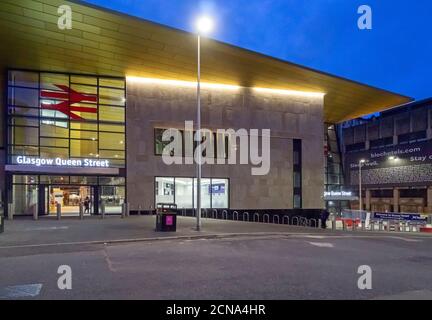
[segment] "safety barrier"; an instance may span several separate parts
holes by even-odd
[[[273,216],[272,220],[273,224],[280,224],[280,219],[279,215],[273,215]],[[275,218],[277,218],[277,222],[275,222]]]
[[[264,214],[263,217],[263,222],[266,223],[270,223],[270,218],[269,214]]]
[[[258,213],[254,213],[253,220],[255,222],[259,222],[259,214]]]

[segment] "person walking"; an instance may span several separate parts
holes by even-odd
[[[330,214],[328,210],[323,210],[321,213],[321,227],[324,229],[328,228],[327,227],[327,221],[329,217]]]

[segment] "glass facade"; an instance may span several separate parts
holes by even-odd
[[[8,120],[7,124],[8,140],[8,163],[17,164],[17,156],[22,156],[46,158],[109,160],[109,167],[125,167],[125,80],[121,78],[110,78],[95,76],[87,76],[42,72],[10,71],[8,75],[8,93],[7,104]]]
[[[160,203],[175,203],[179,209],[184,208],[194,208],[196,205],[197,199],[197,184],[195,178],[173,177],[155,177],[155,204]],[[229,208],[229,179],[209,178],[203,178],[201,181],[201,199],[203,208]]]
[[[336,129],[335,125],[325,125],[326,130],[324,135],[325,139],[325,192],[337,192],[344,191],[344,179],[342,163]],[[326,202],[326,208],[329,212],[337,215],[341,214],[342,210],[351,208],[348,200],[331,200]]]

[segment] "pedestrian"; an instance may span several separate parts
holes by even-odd
[[[321,213],[321,227],[324,229],[328,228],[327,227],[327,221],[329,217],[330,214],[328,210],[323,210]]]
[[[90,198],[87,196],[84,201],[84,209],[85,209],[84,213],[90,213]]]

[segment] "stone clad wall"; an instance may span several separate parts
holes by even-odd
[[[210,129],[271,129],[271,166],[269,174],[264,176],[251,176],[251,165],[203,165],[203,177],[230,178],[230,207],[234,209],[290,209],[293,205],[292,158],[293,138],[303,139],[303,208],[322,208],[324,204],[322,199],[324,187],[323,116],[323,99],[299,96],[263,93],[246,88],[237,90],[211,89],[202,91],[202,127]],[[163,84],[149,84],[127,80],[127,170],[128,198],[132,211],[141,205],[145,210],[154,205],[154,176],[195,177],[195,165],[164,165],[161,156],[154,156],[154,127],[163,127],[184,128],[184,120],[196,120],[196,92],[195,88],[170,86]]]

